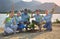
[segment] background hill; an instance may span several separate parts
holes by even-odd
[[[43,3],[35,1],[27,2],[21,1],[17,1],[19,2],[14,3],[14,10],[16,11],[21,10],[26,8],[34,11],[34,10],[38,9],[43,10],[47,9],[50,10],[54,7],[52,6],[56,4],[54,3]],[[0,0],[0,12],[6,12],[11,11],[12,5],[13,4],[12,0]],[[60,13],[60,7],[58,5],[56,9],[55,8],[55,12],[56,12]]]

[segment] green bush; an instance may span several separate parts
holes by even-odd
[[[56,19],[56,23],[60,23],[60,20],[58,19]]]

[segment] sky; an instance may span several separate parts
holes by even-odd
[[[50,2],[55,3],[60,6],[60,0],[34,0],[35,1],[42,2],[40,3]],[[33,0],[14,0],[13,0],[15,2],[22,1],[29,2]]]

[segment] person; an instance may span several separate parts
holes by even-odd
[[[17,31],[18,25],[16,23],[14,16],[14,11],[12,9],[11,15],[13,15],[11,20],[12,24],[11,23],[10,27],[13,31],[14,34],[16,34],[16,29]]]
[[[26,26],[27,28],[30,23],[29,21],[30,17],[28,14],[28,10],[26,9],[24,9],[24,11],[21,15],[22,22],[27,25]],[[28,30],[28,28],[25,29]]]
[[[13,15],[15,16],[13,17],[16,22],[17,26],[21,20],[21,15],[20,17],[21,12],[19,11],[18,10],[17,15]]]
[[[32,15],[30,16],[35,18],[35,22],[34,19],[32,22],[37,25],[38,25],[39,31],[41,31],[41,24],[40,24],[42,19],[42,15],[41,17],[39,10],[36,10],[36,13],[33,17],[33,14],[30,14]]]
[[[17,31],[18,29],[20,33],[21,31],[22,33],[22,29],[27,28],[25,27],[20,15],[21,15],[21,12],[19,11],[16,13],[18,14],[14,16],[14,20],[16,21],[16,25],[18,25]]]
[[[9,15],[10,16],[6,18],[4,22],[5,24],[4,31],[4,35],[8,35],[14,33],[16,33],[17,26],[15,20],[13,20],[14,13],[13,9]]]
[[[9,15],[10,16],[6,18],[4,22],[5,25],[4,30],[4,35],[7,35],[13,33],[13,31],[10,27],[12,23],[12,20],[11,20],[13,16],[14,15],[10,13]]]
[[[55,7],[56,8],[54,5],[54,7],[50,13],[48,13],[48,10],[45,10],[46,17],[45,15],[43,19],[46,21],[46,25],[45,23],[44,28],[46,28],[46,31],[52,31],[52,22],[51,21],[52,15],[54,12]]]
[[[52,14],[48,13],[48,10],[45,11],[46,17],[45,15],[44,20],[46,21],[46,25],[45,23],[44,28],[46,28],[47,31],[49,31],[47,30],[52,31],[52,23],[51,22]]]

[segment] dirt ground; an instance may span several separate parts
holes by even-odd
[[[3,29],[1,30],[0,28],[0,39],[60,39],[60,25],[54,25],[53,27],[53,31],[49,32],[44,31],[40,32],[29,33],[25,32],[27,33],[20,33],[8,36],[3,36],[2,37],[1,32]]]

